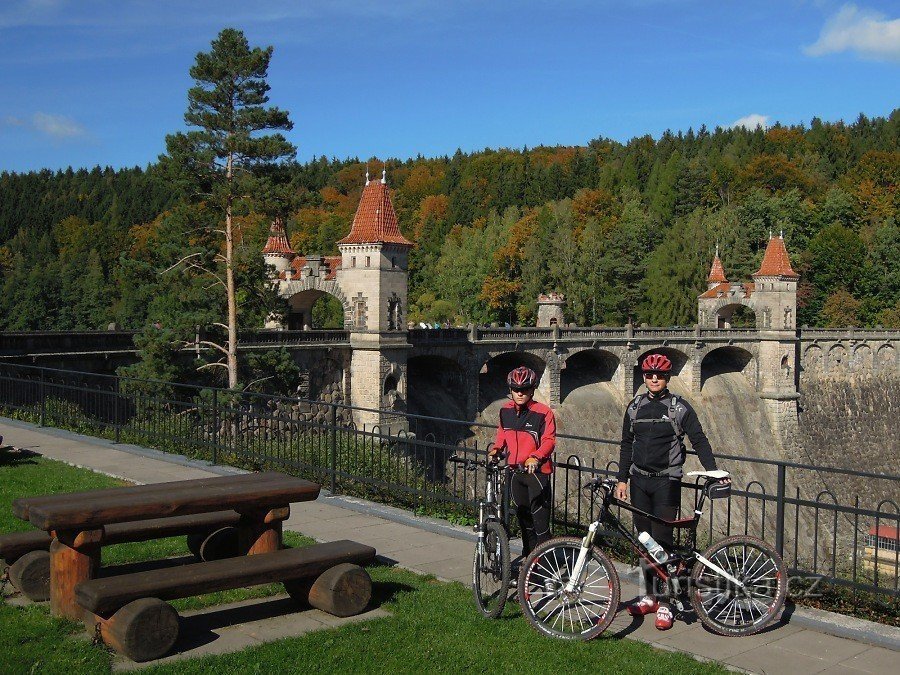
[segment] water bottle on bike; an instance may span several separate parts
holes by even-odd
[[[663,564],[670,558],[662,546],[657,542],[652,537],[648,532],[643,531],[639,533],[638,538],[639,542],[645,547],[652,558],[658,563]]]

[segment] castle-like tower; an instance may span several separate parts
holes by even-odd
[[[733,283],[728,281],[717,250],[707,280],[708,289],[698,297],[698,322],[701,328],[730,328],[732,315],[739,306],[747,306],[755,312],[756,328],[763,330],[794,330],[796,326],[796,298],[799,275],[792,269],[783,236],[770,236],[759,271],[752,274],[753,281],[749,283]]]
[[[700,328],[730,328],[731,317],[738,306],[747,306],[754,311],[759,344],[758,367],[758,388],[772,422],[785,438],[792,436],[797,423],[797,375],[795,371],[796,303],[799,275],[792,269],[783,236],[770,236],[759,270],[752,274],[753,281],[749,283],[732,283],[728,281],[717,251],[707,280],[708,290],[698,297],[698,323]]]
[[[313,304],[325,293],[337,297],[344,309],[344,328],[349,330],[352,353],[350,366],[349,397],[353,406],[370,410],[354,410],[354,421],[365,426],[397,424],[388,411],[405,409],[407,351],[405,315],[407,303],[408,253],[413,244],[401,234],[387,183],[386,170],[380,180],[370,181],[368,175],[350,233],[338,242],[341,256],[298,255],[291,249],[280,218],[273,221],[263,254],[280,295],[288,300],[289,310],[286,322],[289,329],[310,329]],[[285,324],[272,318],[265,325],[269,328],[284,328]]]
[[[342,262],[337,272],[337,282],[350,304],[352,321],[351,328],[351,354],[352,405],[373,410],[405,409],[407,374],[407,354],[410,346],[406,338],[405,314],[407,297],[408,253],[413,244],[402,235],[388,189],[386,171],[379,180],[371,181],[368,176],[350,233],[338,242]],[[389,414],[357,410],[355,419],[364,425],[395,425]]]

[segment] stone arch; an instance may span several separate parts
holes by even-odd
[[[324,281],[318,276],[311,276],[281,284],[282,285],[280,294],[287,299],[290,308],[287,320],[288,329],[292,327],[292,315],[296,317],[293,321],[295,325],[298,320],[306,324],[313,306],[318,299],[327,294],[336,298],[342,305],[344,312],[344,329],[350,329],[352,322],[352,304],[335,281]]]
[[[824,370],[824,356],[821,347],[815,344],[809,346],[803,354],[802,363],[802,368],[807,376],[817,376],[822,374]]]
[[[850,363],[850,371],[859,374],[871,374],[873,369],[873,353],[871,347],[867,344],[860,342],[853,351]]]
[[[732,327],[732,319],[735,314],[741,307],[751,312],[754,318],[752,324],[757,327],[762,327],[760,321],[763,317],[757,315],[755,305],[752,301],[741,298],[732,298],[723,299],[714,305],[710,310],[716,328],[728,328]]]
[[[532,368],[538,374],[539,380],[547,369],[546,361],[534,353],[523,351],[505,351],[494,354],[482,364],[478,377],[478,412],[484,411],[486,407],[496,400],[506,397],[507,393],[506,377],[509,371],[523,365]]]
[[[848,369],[847,356],[847,349],[841,344],[836,344],[829,348],[826,368],[829,375],[846,373]]]
[[[896,353],[894,347],[890,344],[883,344],[876,352],[874,358],[874,368],[876,373],[881,374],[894,374],[896,367]]]
[[[702,359],[700,368],[701,378],[700,385],[701,391],[710,378],[728,373],[740,373],[746,377],[753,387],[757,388],[757,362],[752,352],[740,347],[731,345],[712,349]]]
[[[560,375],[560,396],[561,402],[565,402],[566,397],[576,388],[583,386],[608,382],[613,382],[617,371],[621,366],[619,357],[611,351],[592,348],[580,351],[570,355],[564,360]]]
[[[671,347],[654,347],[646,350],[639,355],[636,360],[633,371],[633,391],[637,392],[643,384],[643,377],[641,371],[641,363],[650,354],[657,353],[666,355],[671,361],[673,365],[672,372],[672,384],[677,388],[682,388],[686,391],[690,388],[691,372],[688,366],[689,356],[684,352],[678,349]],[[688,380],[688,382],[683,384],[680,380]]]

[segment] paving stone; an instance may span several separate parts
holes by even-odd
[[[822,659],[826,659],[835,664],[844,661],[865,651],[874,648],[869,645],[843,638],[827,635],[809,630],[803,630],[780,639],[776,645],[782,649],[788,650]]]
[[[763,649],[754,649],[726,658],[725,663],[756,673],[790,673],[790,675],[810,675],[822,672],[832,664],[828,661],[775,646],[770,644]],[[744,638],[732,638],[737,641]]]
[[[203,656],[218,655],[240,651],[246,648],[281,639],[295,637],[308,633],[389,616],[390,612],[377,608],[353,617],[335,617],[316,609],[297,610],[297,605],[285,595],[254,599],[183,613],[180,634],[173,654],[149,663],[136,664],[123,657],[116,657],[113,670],[130,670],[150,665],[164,664]]]
[[[884,648],[865,645],[865,649],[857,654],[840,662],[839,665],[852,669],[856,672],[874,673],[881,674],[897,671],[900,660],[900,653]]]

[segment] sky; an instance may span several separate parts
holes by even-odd
[[[0,172],[104,166],[146,166],[164,152],[166,135],[183,129],[192,62],[225,26],[243,30],[252,46],[274,46],[269,75],[271,103],[289,111],[295,128],[286,135],[297,147],[300,162],[319,156],[371,158],[433,156],[490,148],[547,145],[582,145],[599,136],[621,141],[647,134],[657,137],[665,130],[806,123],[813,119],[854,121],[859,115],[884,116],[900,105],[900,4],[893,0],[861,0],[858,4],[827,0],[512,0],[296,0],[292,2],[229,0],[0,0]]]

